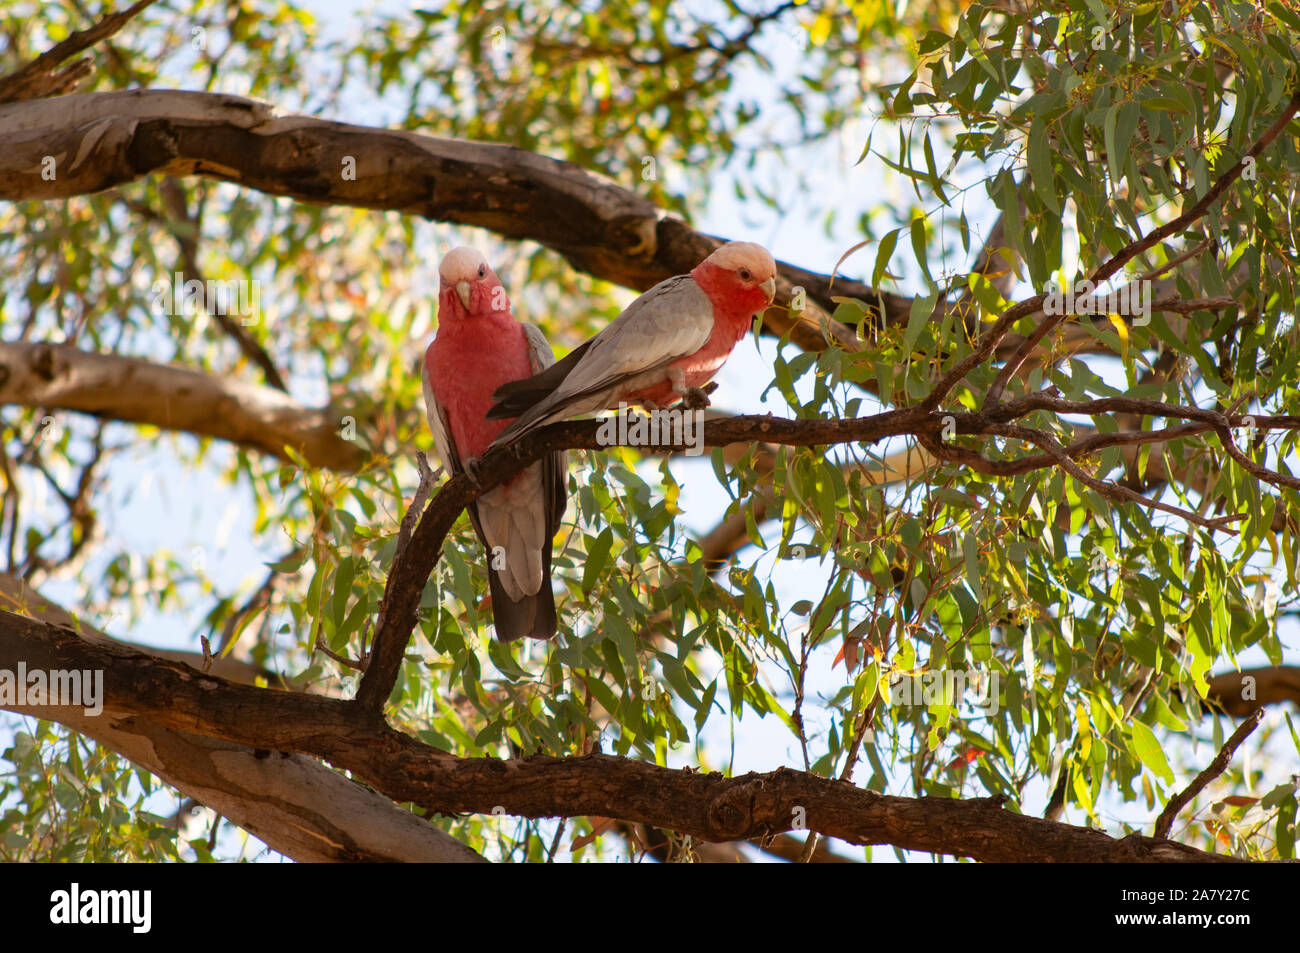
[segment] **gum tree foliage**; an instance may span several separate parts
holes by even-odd
[[[706,726],[738,739],[764,718],[786,726],[796,767],[891,793],[961,797],[1006,795],[1009,810],[1042,811],[1053,792],[1071,820],[1126,833],[1103,803],[1151,816],[1206,762],[1177,738],[1223,742],[1225,721],[1204,716],[1205,679],[1256,646],[1276,666],[1288,658],[1279,620],[1296,609],[1296,492],[1257,480],[1204,434],[1106,450],[1079,461],[1089,474],[1201,514],[1246,513],[1231,535],[1104,495],[1053,465],[1000,477],[950,459],[880,480],[881,459],[916,444],[713,450],[712,473],[746,528],[719,569],[683,525],[677,465],[629,448],[575,455],[568,519],[555,544],[561,638],[523,652],[489,641],[482,552],[462,518],[429,582],[388,715],[395,726],[459,756],[605,753],[729,771],[728,753],[699,743]],[[773,162],[802,187],[795,216],[858,227],[863,243],[841,268],[877,288],[916,296],[907,322],[882,325],[864,300],[843,299],[835,318],[857,329],[857,348],[780,349],[770,386],[796,418],[849,417],[921,401],[1013,301],[1083,277],[1202,196],[1279,115],[1296,86],[1300,20],[1285,4],[1070,2],[984,5],[815,2],[779,5],[452,3],[358,20],[333,40],[309,10],[258,0],[244,4],[165,2],[95,49],[89,89],[181,87],[230,91],[306,114],[381,125],[519,146],[601,172],[690,220],[724,181],[755,207],[778,204],[747,171]],[[153,178],[96,196],[0,205],[4,340],[55,340],[267,383],[259,349],[299,396],[329,405],[370,456],[360,472],[332,472],[229,446],[30,406],[2,409],[5,474],[0,559],[35,587],[76,593],[64,605],[121,638],[158,615],[310,691],[351,693],[415,477],[413,451],[429,446],[415,364],[434,325],[430,228],[400,214],[298,204],[202,178]],[[1232,296],[1236,307],[1154,313],[1148,325],[1104,317],[1063,322],[1007,385],[1007,400],[1048,386],[1077,402],[1117,395],[1265,415],[1297,414],[1294,202],[1300,155],[1292,122],[1201,219],[1126,264],[1131,279],[1200,247],[1164,277],[1182,300]],[[178,838],[147,773],[54,725],[6,716],[0,857],[208,859],[219,841],[190,824]],[[167,549],[141,550],[123,539],[117,509],[163,458],[172,473],[204,474],[255,512],[242,531],[282,558],[235,590],[209,578],[222,553],[205,525]],[[628,295],[574,270],[554,251],[436,225],[438,246],[474,241],[497,262],[522,316],[541,324],[561,352],[605,324]],[[1295,792],[1265,760],[1230,768],[1177,839],[1254,858],[1294,857]],[[242,348],[216,319],[152,310],[154,279],[197,268],[204,277],[261,280],[264,312]],[[800,156],[849,129],[862,161],[907,181],[907,205],[819,192]],[[94,18],[58,5],[27,2],[0,12],[0,71],[9,72]],[[548,857],[554,823],[467,816],[432,819],[468,845],[517,860]],[[990,714],[947,692],[908,707],[889,704],[891,679],[954,670],[997,675],[999,706]],[[1058,438],[1164,425],[1153,417],[1036,413],[1023,422]],[[1294,430],[1239,432],[1250,459],[1286,474],[1294,465]],[[942,402],[957,413],[980,408],[1002,365],[981,363]],[[1035,449],[1012,437],[955,436],[953,445],[995,462],[1022,459]],[[810,552],[826,586],[790,596],[781,574]],[[970,271],[997,216],[1001,267]],[[1296,739],[1289,720],[1247,742],[1286,751]],[[635,850],[610,835],[587,852]],[[767,485],[780,504],[761,512],[755,491]],[[565,842],[593,831],[592,819],[576,819]],[[737,78],[775,84],[761,98]],[[1011,329],[1028,336],[1042,315]],[[829,274],[832,260],[800,264]]]

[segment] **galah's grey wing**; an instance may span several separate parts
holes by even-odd
[[[488,419],[510,419],[518,416],[551,394],[582,359],[593,340],[588,340],[576,348],[558,362],[554,362],[552,354],[552,363],[531,377],[504,384],[494,392],[493,397],[496,402],[487,414]]]
[[[542,462],[546,499],[548,531],[551,537],[557,532],[567,507],[568,451],[557,451],[547,455]],[[556,366],[553,350],[542,332],[530,323],[524,325],[529,345],[530,364],[536,376]],[[546,564],[549,576],[549,551]]]
[[[633,302],[615,321],[593,338],[583,357],[556,390],[555,400],[567,402],[610,389],[624,379],[661,368],[702,348],[711,335],[714,327],[713,304],[692,277],[685,275],[669,279],[659,284]]]
[[[443,409],[437,399],[433,389],[426,358],[421,360],[422,380],[427,419],[434,438],[435,447],[441,462],[450,475],[457,475],[463,471],[463,465]]]
[[[581,353],[561,378],[556,370],[575,356],[571,354],[549,371],[541,385],[554,385],[498,436],[493,445],[505,444],[549,422],[603,408],[612,390],[641,375],[649,374],[699,350],[710,338],[714,326],[712,301],[689,275],[666,279],[638,298],[612,323],[579,349]],[[515,397],[541,389],[514,388]],[[489,417],[509,416],[498,412],[499,405],[489,413]],[[528,383],[539,384],[539,376],[532,377]]]

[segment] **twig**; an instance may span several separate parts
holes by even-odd
[[[13,73],[0,78],[0,104],[14,101],[38,98],[66,90],[90,72],[89,61],[79,61],[59,70],[60,65],[66,60],[119,31],[124,25],[157,0],[139,0],[135,4],[123,11],[106,16],[91,28],[76,32]]]
[[[1232,459],[1248,472],[1260,480],[1277,486],[1300,491],[1300,480],[1274,471],[1254,462],[1236,446],[1230,432],[1226,426],[1215,426],[1215,432],[1221,444]]]
[[[554,858],[563,834],[567,824],[567,818],[561,818],[550,846],[547,855],[546,863],[553,863]]]
[[[1264,714],[1264,708],[1260,708],[1242,722],[1234,732],[1207,768],[1200,773],[1187,788],[1170,800],[1156,822],[1154,833],[1155,838],[1167,838],[1178,813],[1188,803],[1212,781],[1226,770],[1237,748],[1259,726]]]
[[[208,284],[199,266],[197,237],[200,231],[200,210],[191,215],[182,186],[174,179],[164,179],[159,185],[159,190],[171,214],[179,224],[163,219],[179,247],[181,263],[185,273],[203,283],[206,288]],[[288,389],[286,382],[267,351],[239,321],[219,307],[215,307],[209,302],[206,311],[226,335],[234,341],[242,354],[260,368],[269,386],[286,393]]]
[[[364,672],[366,667],[366,658],[355,660],[334,651],[324,642],[322,634],[318,632],[314,648],[318,651],[340,664],[355,671]]]
[[[1256,158],[1281,132],[1300,108],[1300,88],[1292,96],[1278,118],[1256,141],[1239,160],[1218,179],[1206,194],[1184,213],[1126,246],[1095,270],[1089,279],[1094,285],[1100,284],[1116,273],[1128,262],[1171,235],[1181,232],[1205,215],[1211,206],[1241,174],[1247,160]],[[1039,294],[1010,308],[980,341],[976,348],[943,377],[920,405],[928,409],[937,407],[957,383],[964,379],[969,372],[988,358],[1015,322],[1040,310],[1047,296]],[[1035,331],[1035,338],[1039,339],[1064,319],[1065,315],[1054,315]],[[999,375],[1004,387],[1006,381]]]
[[[1164,264],[1140,275],[1134,280],[1138,282],[1152,280],[1161,276],[1186,261],[1197,256],[1208,247],[1217,244],[1216,240],[1212,238],[1203,241],[1173,258]]]
[[[404,551],[410,539],[432,489],[433,483],[436,478],[429,465],[423,452],[416,451],[415,456],[419,477],[419,482],[411,503],[400,524],[395,555]]]
[[[261,586],[242,605],[232,612],[223,625],[218,643],[218,651],[222,653],[226,652],[234,638],[236,629],[246,617],[269,606],[280,574],[272,569],[267,575]],[[285,562],[297,556],[300,551],[296,546],[276,562]]]
[[[1183,214],[1127,246],[1096,270],[1089,279],[1095,284],[1102,282],[1120,270],[1126,263],[1165,239],[1184,230],[1207,213],[1210,207],[1242,173],[1246,167],[1247,160],[1254,160],[1279,135],[1300,108],[1300,89],[1297,89],[1273,124],[1265,131],[1237,162],[1222,175],[1202,198]]]
[[[1058,442],[1049,434],[1043,431],[1017,426],[1002,426],[991,429],[1003,435],[1033,442],[1056,460],[1061,467],[1074,478],[1104,496],[1118,502],[1133,502],[1146,507],[1161,510],[1181,517],[1189,522],[1211,530],[1235,533],[1226,524],[1247,518],[1248,514],[1234,514],[1208,519],[1190,511],[1142,495],[1125,487],[1092,477],[1070,459]]]

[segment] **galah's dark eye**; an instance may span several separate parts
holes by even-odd
[[[479,266],[478,273],[478,278],[482,279],[486,277],[486,264]]]
[[[750,271],[745,268],[739,269],[739,276],[742,280],[747,281],[752,280],[752,276]]]

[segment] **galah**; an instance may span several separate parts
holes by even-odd
[[[427,416],[442,463],[452,475],[467,471],[475,479],[478,459],[508,422],[485,419],[495,390],[502,385],[543,371],[554,363],[553,352],[539,329],[514,319],[505,289],[481,253],[461,246],[448,253],[441,262],[437,335],[426,351],[422,373]],[[567,453],[555,451],[504,483],[482,494],[468,508],[473,527],[488,552],[488,576],[497,638],[507,642],[526,636],[545,640],[556,633],[557,621],[550,576],[552,541],[566,508]]]
[[[518,418],[498,435],[494,444],[506,444],[549,423],[634,402],[652,409],[681,401],[690,409],[708,405],[708,397],[700,388],[711,380],[751,325],[753,316],[771,305],[775,292],[776,263],[767,249],[754,243],[733,242],[722,245],[689,273],[664,280],[636,299],[606,328],[546,370],[524,380],[502,386],[495,394],[496,404],[488,413],[490,419]]]

